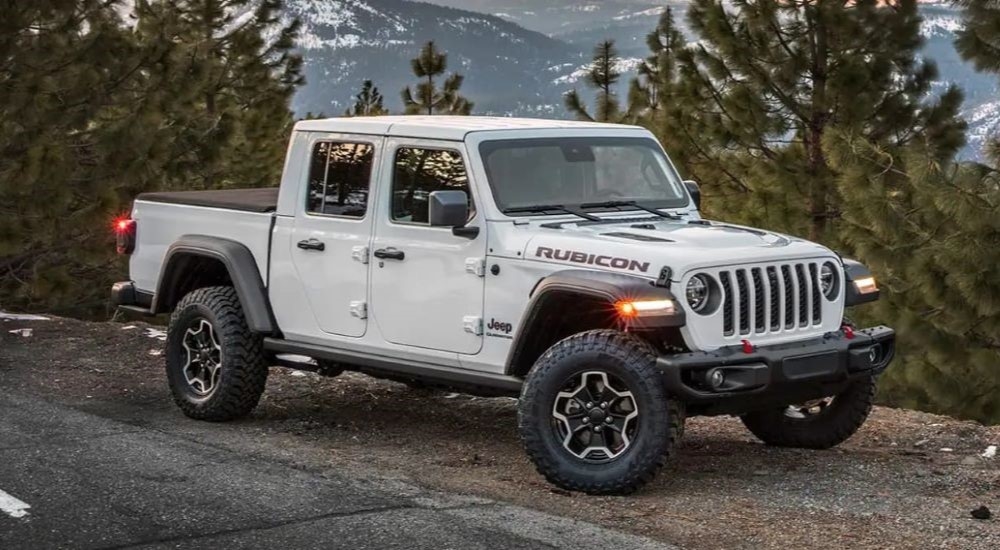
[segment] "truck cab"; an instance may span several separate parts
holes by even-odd
[[[521,398],[519,422],[527,450],[547,478],[563,487],[595,493],[632,491],[645,482],[668,456],[687,414],[737,414],[765,443],[825,448],[846,439],[868,415],[876,377],[892,361],[895,335],[886,327],[857,329],[844,319],[845,308],[878,298],[877,286],[867,269],[816,243],[785,235],[700,218],[698,185],[684,181],[652,134],[639,127],[578,122],[480,117],[374,117],[301,121],[294,128],[279,188],[150,193],[137,197],[130,218],[119,225],[119,251],[130,255],[130,279],[113,287],[118,305],[151,314],[171,313],[166,368],[176,402],[188,416],[218,421],[249,413],[263,390],[269,364],[284,364],[335,375],[347,369],[405,382]],[[315,364],[290,364],[285,355],[313,357]]]

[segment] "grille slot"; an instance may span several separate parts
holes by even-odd
[[[768,281],[769,290],[770,330],[775,331],[781,327],[781,316],[780,301],[778,277],[776,268],[772,266],[766,269]]]
[[[720,280],[722,287],[724,296],[723,311],[723,323],[724,327],[723,331],[725,336],[732,336],[734,332],[733,307],[733,294],[730,274],[726,271],[720,272]]]
[[[723,336],[729,338],[738,336],[774,333],[801,329],[822,325],[822,294],[819,278],[819,264],[814,262],[793,262],[784,264],[719,270],[718,274],[723,296],[722,304]]]
[[[812,301],[811,317],[813,324],[819,324],[821,320],[821,285],[818,277],[817,264],[813,263],[808,265],[809,275],[811,283],[812,293],[811,297]]]
[[[738,306],[739,316],[739,327],[741,335],[750,333],[750,321],[749,317],[750,307],[749,285],[747,283],[747,276],[745,270],[740,269],[736,271],[736,277],[739,294],[739,302]]]

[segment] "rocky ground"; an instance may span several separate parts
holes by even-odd
[[[174,409],[164,379],[160,328],[140,323],[95,323],[54,319],[46,321],[6,320],[0,323],[0,378],[4,387],[149,429],[187,432],[199,438],[237,438],[258,443],[253,452],[290,459],[305,468],[328,468],[396,479],[431,489],[484,497],[590,522],[688,548],[784,548],[795,546],[907,548],[1000,548],[1000,457],[989,457],[988,447],[1000,444],[1000,429],[913,411],[877,408],[864,428],[848,442],[831,451],[777,449],[761,445],[733,418],[691,418],[676,461],[640,493],[627,497],[593,497],[555,489],[535,472],[517,442],[515,400],[477,398],[443,392],[419,390],[350,373],[333,379],[275,367],[260,405],[249,419],[224,425],[193,422]],[[992,511],[992,519],[975,519],[970,512],[983,505]]]

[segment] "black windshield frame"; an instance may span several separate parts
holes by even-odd
[[[498,209],[502,211],[508,208],[522,206],[518,204],[511,205],[504,203],[499,193],[497,184],[499,180],[493,172],[489,160],[490,155],[499,150],[526,147],[600,146],[610,147],[637,146],[648,148],[653,155],[659,156],[666,171],[666,177],[670,179],[680,196],[675,199],[656,199],[640,200],[644,206],[657,209],[682,208],[690,206],[691,200],[681,178],[669,158],[656,140],[648,137],[598,136],[567,136],[563,137],[514,138],[481,141],[479,148],[480,161],[486,174],[491,194]],[[548,216],[561,214],[540,212],[525,214],[532,216]],[[595,209],[592,211],[622,211],[622,208],[609,208],[607,209]],[[565,206],[578,207],[578,203],[566,203]],[[601,201],[583,201],[582,204]],[[638,208],[625,210],[641,210]]]

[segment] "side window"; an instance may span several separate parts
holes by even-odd
[[[465,166],[460,153],[451,150],[433,149],[401,148],[396,151],[392,189],[392,198],[391,215],[393,220],[409,223],[429,224],[429,196],[431,192],[442,190],[464,190],[469,198],[469,219],[475,214]]]
[[[310,165],[306,210],[310,213],[361,218],[365,216],[367,207],[370,181],[373,163],[374,149],[371,144],[357,143],[318,142],[313,149]]]

